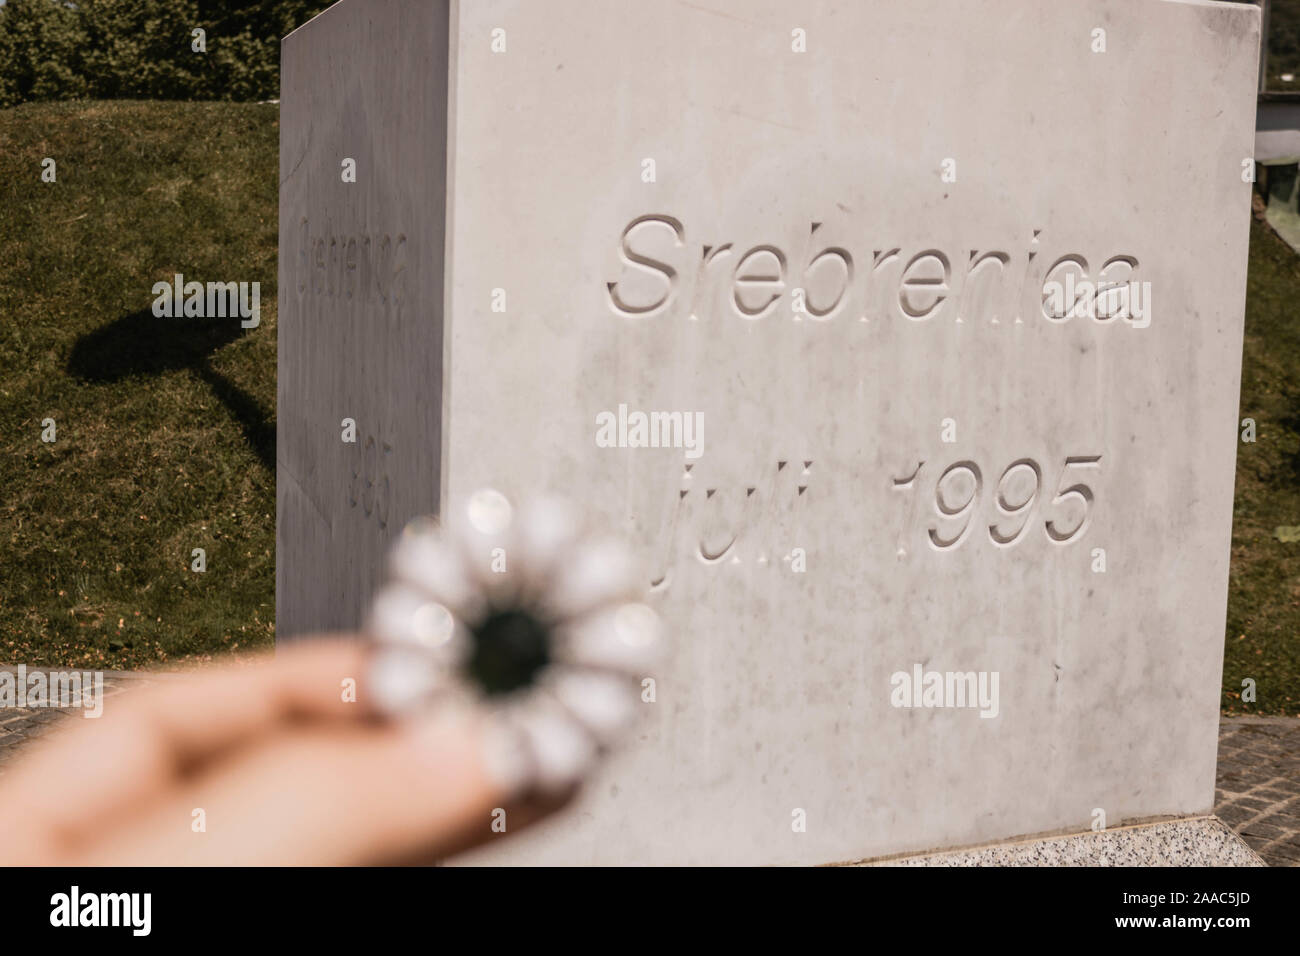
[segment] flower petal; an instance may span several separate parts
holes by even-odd
[[[657,662],[662,646],[661,625],[657,614],[645,604],[626,603],[584,616],[557,631],[557,649],[562,660],[578,665],[618,671],[637,678],[645,676],[645,671]]]
[[[460,661],[468,653],[470,639],[464,628],[446,606],[430,599],[424,592],[402,583],[395,583],[383,588],[376,597],[370,609],[366,630],[379,641],[413,645],[427,649],[443,660]]]
[[[422,530],[409,530],[403,532],[392,552],[390,567],[393,577],[419,589],[430,598],[444,605],[463,621],[469,623],[479,620],[487,609],[482,590],[458,548],[433,534]]]
[[[548,681],[553,694],[603,746],[611,744],[627,726],[636,712],[638,699],[637,684],[624,677],[602,672],[569,668],[551,668],[555,673]]]
[[[562,560],[567,558],[581,535],[583,525],[579,514],[564,500],[553,497],[533,499],[521,508],[516,526],[515,548],[520,563],[526,567],[530,593],[539,595]]]
[[[524,589],[524,580],[529,571],[528,562],[523,560],[517,547],[516,518],[514,508],[506,497],[494,489],[486,488],[474,492],[461,510],[453,512],[449,525],[454,546],[461,555],[465,570],[479,591],[485,607],[501,609],[517,604]]]
[[[509,795],[514,795],[524,790],[535,776],[535,768],[530,750],[528,738],[516,722],[508,718],[509,711],[494,710],[486,719],[483,734],[483,760],[486,773],[494,781]]]
[[[377,709],[386,714],[395,715],[408,711],[431,698],[440,687],[446,683],[446,675],[442,673],[428,650],[410,645],[394,644],[381,644],[375,646],[368,663],[368,693]]]
[[[644,592],[636,566],[627,549],[621,542],[610,537],[582,543],[566,560],[561,561],[555,571],[549,591],[544,600],[548,610],[556,618],[575,617],[614,602],[633,600]]]
[[[563,791],[578,781],[597,756],[596,740],[565,708],[548,696],[536,694],[512,712],[512,719],[525,738],[533,766],[533,785],[542,792],[555,793]]]

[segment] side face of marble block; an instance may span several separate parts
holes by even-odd
[[[447,3],[376,1],[338,4],[285,39],[282,54],[278,332],[277,481],[277,631],[281,639],[323,630],[355,629],[379,580],[388,544],[410,518],[439,511],[442,453],[444,243],[446,234],[447,40]],[[356,161],[356,182],[344,182],[344,160]],[[344,418],[355,422],[355,443],[344,442]]]
[[[637,547],[673,645],[638,739],[601,769],[573,812],[476,858],[520,862],[827,863],[1086,827],[1100,808],[1109,822],[1208,812],[1212,799],[1234,471],[1250,185],[1241,176],[1252,145],[1259,11],[1232,4],[925,0],[851,3],[480,2],[450,5],[346,0],[286,41],[281,222],[280,633],[353,624],[397,521],[491,485],[516,498],[544,490],[575,498]],[[406,296],[385,311],[299,291],[331,274],[333,236],[404,235]],[[998,710],[899,705],[897,675],[925,671],[998,675]],[[656,411],[703,417],[692,447],[601,447],[597,421],[631,416]],[[372,431],[389,504],[381,530],[345,494],[365,449],[339,443],[339,419],[350,414]],[[1136,299],[1065,318],[1084,281],[1139,282]],[[339,183],[340,159],[368,155],[355,185]],[[304,262],[293,229],[310,222]],[[1043,301],[1052,280],[1069,299]]]

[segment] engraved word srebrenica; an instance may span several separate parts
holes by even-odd
[[[615,314],[629,318],[652,318],[677,311],[694,319],[712,312],[725,291],[727,306],[742,319],[758,321],[778,313],[782,299],[790,298],[794,315],[825,322],[847,314],[867,321],[897,311],[905,320],[926,321],[951,313],[956,322],[977,319],[1020,321],[1035,310],[1046,320],[1060,324],[1085,315],[1100,324],[1122,322],[1138,329],[1150,324],[1149,295],[1141,297],[1136,256],[1116,253],[1099,259],[1077,251],[1062,254],[1046,265],[1036,248],[1041,230],[1033,230],[1024,250],[1012,253],[995,248],[951,250],[929,247],[907,249],[881,242],[856,252],[844,246],[816,241],[822,222],[811,222],[805,249],[790,250],[768,242],[742,247],[727,241],[689,242],[683,221],[668,214],[648,214],[633,219],[619,235],[617,251],[624,275],[606,284],[608,304]],[[623,288],[630,269],[638,280],[635,292]],[[1037,291],[1038,302],[1026,303],[1027,294]]]

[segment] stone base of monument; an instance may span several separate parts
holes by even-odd
[[[1222,821],[1213,815],[1112,828],[1105,830],[1033,838],[941,852],[896,856],[858,862],[850,865],[875,866],[1265,866],[1263,860]]]

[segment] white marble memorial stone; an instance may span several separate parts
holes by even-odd
[[[358,625],[390,542],[406,521],[492,485],[515,499],[546,491],[573,498],[638,551],[671,648],[632,740],[594,776],[573,810],[476,858],[520,863],[822,863],[982,842],[1211,810],[1236,449],[1259,15],[1250,5],[1156,0],[865,0],[858,2],[603,0],[344,0],[284,40],[280,206],[278,628],[281,637]]]

